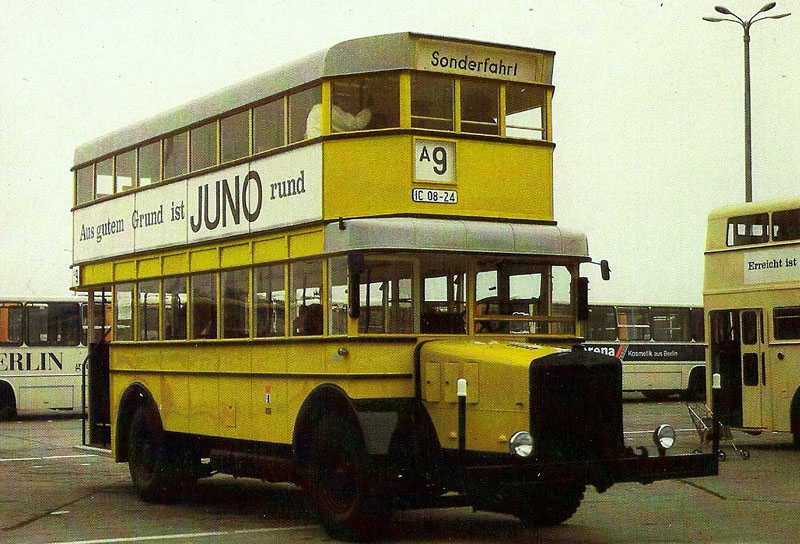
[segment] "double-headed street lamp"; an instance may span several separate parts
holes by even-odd
[[[790,15],[790,13],[758,17],[759,15],[772,9],[776,6],[776,2],[770,2],[764,6],[756,13],[746,21],[739,17],[723,6],[717,6],[713,9],[720,13],[734,18],[703,17],[704,20],[711,22],[720,22],[725,21],[737,23],[744,28],[744,74],[745,80],[744,97],[745,119],[745,202],[752,202],[752,171],[751,148],[751,117],[750,94],[750,60],[749,56],[750,28],[755,22],[767,19],[779,19]]]

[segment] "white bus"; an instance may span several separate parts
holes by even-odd
[[[640,392],[648,399],[663,399],[678,392],[687,399],[700,400],[705,395],[705,354],[703,308],[677,305],[667,306],[653,306],[637,304],[598,304],[590,306],[589,318],[584,332],[586,339],[584,349],[617,357],[622,361],[623,392]]]
[[[28,414],[57,412],[77,412],[82,410],[82,366],[87,355],[85,320],[86,304],[85,298],[71,297],[56,298],[5,298],[0,301],[0,420],[12,419],[19,413]]]

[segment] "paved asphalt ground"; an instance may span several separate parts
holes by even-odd
[[[125,464],[115,464],[110,458],[74,448],[81,441],[81,421],[76,419],[27,418],[0,424],[0,543],[223,543],[285,543],[330,541],[297,487],[217,476],[202,481],[196,493],[183,502],[173,505],[151,505],[137,501]],[[533,531],[522,528],[514,518],[462,508],[399,512],[385,531],[387,542],[549,543],[734,542],[800,542],[800,452],[792,450],[790,437],[783,435],[734,435],[738,445],[748,448],[752,458],[743,460],[725,443],[728,455],[719,477],[640,484],[619,484],[600,495],[590,488],[580,509],[573,518],[561,526]],[[671,422],[679,429],[677,451],[690,451],[700,444],[683,402],[644,402],[632,397],[624,405],[628,443],[650,445],[650,437],[644,431],[661,422]]]

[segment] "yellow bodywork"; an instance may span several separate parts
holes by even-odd
[[[420,357],[421,389],[422,400],[431,418],[442,446],[446,448],[456,448],[458,444],[457,380],[463,378],[467,380],[466,448],[470,450],[500,452],[508,452],[508,440],[516,431],[529,430],[529,367],[537,359],[561,351],[559,348],[503,341],[454,340],[429,341],[422,346]]]

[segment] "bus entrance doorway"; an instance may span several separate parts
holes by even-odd
[[[713,372],[719,374],[721,389],[715,392],[713,408],[722,424],[734,427],[762,428],[762,407],[764,391],[766,387],[765,360],[763,345],[763,315],[761,309],[737,309],[710,312],[711,339],[710,350]]]

